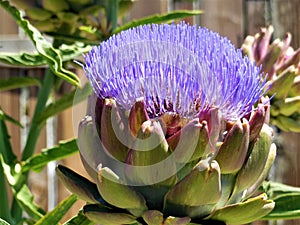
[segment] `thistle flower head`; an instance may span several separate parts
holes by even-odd
[[[174,112],[187,117],[194,116],[210,108],[217,108],[221,116],[228,120],[235,120],[244,116],[250,112],[254,103],[261,97],[265,84],[261,82],[260,69],[250,62],[247,57],[243,57],[241,51],[235,49],[228,39],[221,37],[217,34],[204,28],[200,28],[182,23],[178,25],[146,25],[131,29],[112,37],[107,41],[102,43],[85,56],[86,65],[84,69],[87,76],[91,83],[96,94],[101,98],[114,98],[118,104],[128,111],[136,100],[142,98],[146,104],[149,117],[155,117],[167,112]]]

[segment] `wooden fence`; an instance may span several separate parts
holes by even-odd
[[[300,46],[300,1],[296,0],[230,0],[200,0],[192,2],[177,2],[173,4],[170,0],[140,0],[135,3],[127,19],[133,19],[152,14],[165,12],[169,9],[191,9],[196,7],[204,10],[205,14],[187,21],[194,22],[220,33],[222,35],[226,36],[239,48],[246,34],[255,34],[261,26],[271,23],[275,26],[275,36],[282,37],[286,31],[290,31],[293,35],[293,40],[292,44],[295,48]],[[284,151],[279,151],[278,163],[273,178],[292,185],[300,186],[300,168],[298,164],[300,161],[300,137],[298,134],[284,133],[281,135]],[[17,90],[4,92],[0,92],[0,105],[5,112],[17,119],[25,119],[31,115],[35,104],[37,91],[35,88],[29,88],[22,90]],[[57,201],[60,201],[70,193],[58,182],[51,185],[48,181],[57,182],[50,177],[46,167],[41,173],[32,173],[30,176],[30,187],[33,192],[37,202],[44,208],[47,209],[49,205],[47,196],[48,186],[56,187],[57,193]],[[72,109],[68,109],[56,118],[52,124],[56,130],[55,135],[57,141],[74,137],[72,115]],[[13,20],[0,8],[0,44],[12,39],[10,35],[17,35],[19,31],[17,26]],[[43,76],[43,68],[36,69],[14,68],[0,65],[0,77],[3,78],[13,76]],[[19,155],[22,148],[22,140],[24,136],[16,126],[8,123],[8,127],[11,137],[14,150],[17,150]],[[82,166],[78,154],[60,162],[72,168],[79,173],[86,174]],[[36,153],[47,146],[47,139],[46,130],[44,129],[36,147]],[[80,200],[70,211],[66,218],[73,216],[84,203]],[[79,120],[79,115],[83,115],[85,110],[84,103],[80,107],[76,108],[77,116],[75,120]],[[299,220],[283,223],[288,225],[300,224]],[[55,195],[50,198],[56,198]]]

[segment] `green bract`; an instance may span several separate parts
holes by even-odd
[[[159,118],[148,119],[141,102],[136,102],[129,114],[115,105],[114,100],[106,99],[102,102],[97,102],[97,111],[102,118],[89,116],[83,119],[79,127],[78,143],[81,150],[81,155],[85,166],[95,183],[90,182],[85,178],[62,166],[57,167],[58,174],[67,188],[79,197],[85,200],[87,204],[84,208],[84,213],[90,220],[100,224],[161,224],[165,223],[174,224],[216,224],[216,220],[221,221],[225,224],[244,224],[258,219],[268,214],[274,208],[274,202],[268,200],[266,194],[258,195],[257,189],[266,177],[275,158],[276,148],[272,141],[272,130],[268,125],[263,123],[266,116],[268,107],[260,104],[257,111],[253,112],[249,120],[238,121],[228,124],[223,131],[224,137],[218,143],[210,143],[210,134],[212,129],[208,128],[207,122],[213,117],[213,113],[209,113],[206,120],[195,119],[187,121],[172,114],[165,114]],[[128,148],[116,138],[119,133],[130,136],[132,149]],[[165,135],[173,129],[177,130],[173,135]],[[142,149],[152,149],[149,151],[138,151],[133,148]],[[117,131],[112,128],[115,124],[120,125]],[[126,163],[120,163],[116,159]],[[151,138],[150,143],[147,138]]]

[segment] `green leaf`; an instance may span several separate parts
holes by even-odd
[[[299,219],[300,217],[300,193],[298,192],[294,192],[296,193],[291,193],[279,195],[279,196],[273,199],[275,203],[275,207],[269,214],[262,218],[262,219],[266,220],[291,219]]]
[[[269,181],[265,181],[262,186],[262,190],[267,193],[268,196],[273,199],[274,198],[275,198],[278,196],[287,194],[292,193],[299,193],[300,195],[300,187],[295,187],[280,183]]]
[[[35,121],[39,124],[44,122],[48,118],[53,116],[59,113],[75,104],[76,104],[86,99],[92,92],[91,86],[88,82],[82,89],[79,88],[67,94],[63,95],[60,99],[53,103],[49,105],[41,112],[40,112]]]
[[[24,31],[32,41],[35,47],[38,52],[45,60],[53,72],[58,76],[72,84],[78,87],[79,83],[79,78],[73,73],[63,68],[61,55],[59,53],[56,49],[52,47],[51,43],[46,40],[36,28],[29,23],[29,21],[23,18],[19,10],[12,6],[11,6],[9,2],[1,0],[0,3],[3,8],[15,19],[17,23]]]
[[[40,86],[41,84],[39,79],[30,77],[11,77],[7,79],[0,79],[0,91],[5,91],[20,88],[31,86]]]
[[[15,198],[16,198],[18,202],[21,207],[28,215],[37,220],[41,218],[42,218],[45,213],[43,209],[42,209],[34,202],[34,198],[28,187],[26,185],[22,185],[24,186],[15,194]]]
[[[4,53],[0,53],[0,62],[7,64],[18,66],[33,67],[47,65],[47,62],[44,57],[37,53],[26,52],[16,53],[10,53],[2,52]],[[76,44],[68,45],[64,45],[66,44],[61,45],[59,49],[57,49],[57,50],[60,56],[61,54],[62,60],[63,62],[73,60],[77,57],[82,55],[84,53],[90,51],[92,46],[90,45],[85,45],[81,43],[74,43]],[[4,85],[1,81],[0,85],[0,89],[1,91],[1,86]],[[33,79],[35,78],[32,78],[27,77],[25,78]]]
[[[6,114],[2,111],[1,106],[0,109],[0,120],[4,120],[5,122],[5,120],[10,122],[22,128],[22,127],[21,123],[13,118]]]
[[[0,219],[0,225],[10,225],[10,224],[1,218]]]
[[[65,199],[56,206],[53,210],[49,212],[43,217],[39,220],[37,221],[35,225],[52,224],[57,224],[71,207],[77,201],[77,197],[75,195],[71,195]]]
[[[8,133],[8,131],[5,123],[4,120],[10,120],[9,117],[6,116],[0,108],[0,154],[2,154],[3,159],[5,163],[8,163],[13,164],[16,160],[17,158],[12,149],[10,141],[10,136]],[[13,118],[12,120],[14,121]]]
[[[72,170],[68,168],[61,165],[56,166],[56,173],[60,180],[69,191],[74,194],[81,199],[87,202],[91,203],[95,203],[99,204],[100,203],[104,205],[108,205],[107,204],[103,199],[99,193],[96,184],[92,182],[86,178],[78,174]]]
[[[87,218],[83,215],[82,211],[79,211],[79,212],[76,216],[72,218],[68,221],[65,223],[63,224],[66,225],[79,225],[77,224],[84,225],[94,225],[94,223],[92,222]]]
[[[29,170],[39,171],[49,162],[56,160],[62,159],[68,156],[77,152],[78,152],[78,148],[77,144],[76,139],[71,139],[73,140],[61,141],[60,140],[59,145],[58,145],[52,148],[43,150],[42,152],[31,157],[27,159],[24,163],[22,168],[23,172],[25,172]]]
[[[1,198],[0,205],[0,219],[2,218],[10,222],[12,221],[12,218],[10,210],[10,206],[8,196],[8,192],[5,178],[4,171],[2,164],[0,164],[0,194]],[[0,225],[2,224],[1,219],[0,221]]]
[[[113,33],[115,34],[127,29],[139,26],[139,25],[143,25],[153,23],[168,23],[173,21],[177,19],[180,19],[201,14],[204,12],[200,10],[178,10],[169,13],[163,14],[159,14],[153,15],[139,19],[140,20],[134,20],[119,27],[115,29]]]
[[[0,62],[11,65],[18,66],[39,66],[46,65],[47,63],[41,55],[34,53],[20,52],[22,53],[9,53],[3,52],[1,53],[0,54]]]

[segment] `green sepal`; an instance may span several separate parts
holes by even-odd
[[[217,203],[221,196],[220,170],[218,163],[215,161],[209,162],[209,160],[202,160],[187,176],[180,181],[173,187],[168,192],[165,197],[165,205],[168,209],[167,204],[189,206],[199,206],[209,204],[213,204]]]
[[[181,163],[188,163],[192,161],[200,159],[206,152],[207,154],[209,140],[207,124],[203,122],[204,123],[199,123],[199,119],[192,120],[185,126],[183,128],[167,139],[169,146],[175,157],[176,162]]]
[[[174,184],[176,178],[172,175],[176,175],[176,168],[174,160],[169,149],[168,144],[165,138],[165,135],[159,122],[155,121],[148,120],[142,124],[140,131],[131,149],[128,154],[126,161],[129,166],[125,170],[125,174],[128,181],[137,185],[147,185],[158,184],[165,185],[169,186]]]
[[[105,202],[100,195],[97,188],[96,184],[92,182],[68,168],[61,165],[58,165],[56,169],[56,173],[66,188],[81,199],[87,202],[92,203],[99,203],[106,204]]]
[[[108,207],[103,206],[99,205],[85,205],[83,208],[83,212],[86,217],[90,220],[98,224],[105,225],[113,225],[128,224],[132,224],[136,222],[136,217],[125,212],[120,210],[119,212]]]
[[[124,185],[120,179],[113,171],[106,167],[102,168],[99,168],[98,175],[97,186],[100,193],[104,200],[112,205],[123,209],[127,209],[131,210],[132,209],[136,216],[141,216],[147,209],[146,202],[143,196],[138,193],[130,187],[126,185]]]
[[[249,156],[247,160],[239,172],[237,176],[234,192],[236,194],[242,192],[256,183],[256,182],[262,173],[264,169],[269,155],[273,132],[271,128],[267,125],[265,123],[264,125],[259,136],[257,141],[254,146],[252,151]]]
[[[243,165],[246,157],[249,144],[249,133],[250,133],[248,120],[244,119],[242,123],[238,120],[229,131],[225,138],[223,143],[220,148],[215,159],[218,163],[221,169],[221,174],[226,174],[235,173],[239,171]]]
[[[105,153],[96,129],[95,124],[91,116],[86,116],[86,117],[82,119],[79,125],[78,130],[78,146],[80,150],[80,155],[84,166],[89,175],[95,180],[97,180],[97,168],[100,162],[109,162],[108,157]],[[104,166],[109,166],[105,164]]]
[[[266,119],[267,118],[270,106],[268,105],[262,104],[258,104],[257,108],[253,114],[251,116],[249,120],[250,131],[249,142],[255,141],[259,135],[260,132]]]
[[[119,161],[124,162],[126,158],[129,148],[128,138],[125,135],[129,133],[127,129],[128,125],[124,122],[120,112],[116,104],[115,100],[111,99],[105,99],[102,111],[100,133],[102,145],[104,146],[106,152]]]
[[[226,224],[235,225],[245,224],[258,220],[272,211],[275,205],[275,204],[272,200],[268,200],[266,194],[262,194],[258,196],[247,200],[247,201],[240,203],[229,205],[215,211],[207,218],[205,219],[212,219],[226,222]]]
[[[251,196],[261,185],[265,179],[266,179],[273,164],[275,160],[276,156],[276,146],[273,142],[271,145],[269,154],[264,168],[262,173],[260,175],[256,182],[249,188],[247,189],[246,198]]]
[[[130,111],[129,118],[129,125],[131,133],[136,137],[138,134],[143,123],[149,119],[146,109],[145,103],[141,100],[142,101],[136,101],[132,107]]]
[[[187,217],[174,217],[170,216],[166,218],[163,224],[166,225],[185,225],[189,224],[189,223],[191,220],[191,218]]]
[[[275,40],[269,47],[268,51],[265,55],[258,63],[258,65],[262,65],[262,71],[263,71],[267,74],[269,74],[272,70],[274,66],[274,65],[278,58],[281,52],[283,43],[278,40]]]
[[[164,217],[163,219],[163,215],[160,211],[154,210],[149,210],[145,212],[142,216],[142,217],[147,224],[150,225],[161,225],[163,223]]]

